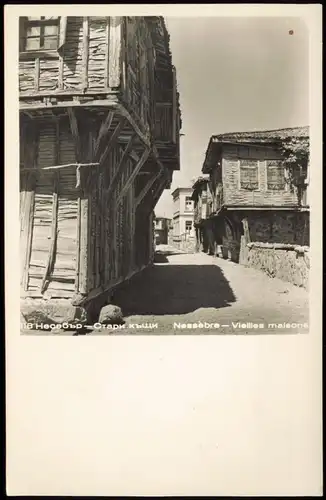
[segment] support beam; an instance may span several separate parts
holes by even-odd
[[[152,187],[156,181],[160,176],[162,172],[161,168],[154,177],[146,184],[137,197],[135,201],[135,206],[137,207],[141,202]]]
[[[125,119],[121,118],[111,136],[103,153],[100,158],[99,162],[100,164],[104,162],[108,155],[111,150],[116,143],[118,139],[119,135],[125,124]]]
[[[135,134],[131,136],[127,145],[118,164],[114,175],[109,186],[108,192],[107,195],[110,194],[115,187],[118,179],[121,173],[121,168],[124,163],[126,160],[132,147],[133,147],[134,141],[137,135]]]
[[[80,137],[78,127],[78,123],[75,111],[73,108],[69,107],[67,109],[68,116],[69,118],[70,126],[74,142],[75,150],[75,151],[77,162],[81,162],[81,148]]]
[[[52,271],[55,259],[56,248],[57,238],[58,214],[58,185],[59,183],[58,178],[58,174],[56,171],[54,174],[54,183],[52,213],[51,238],[51,244],[46,267],[41,284],[40,290],[41,295],[45,290],[46,284],[50,275]]]
[[[83,40],[82,61],[82,78],[83,82],[82,84],[83,90],[86,90],[88,86],[88,68],[89,46],[89,18],[87,17],[83,17]]]
[[[117,203],[119,203],[122,199],[132,184],[137,175],[148,158],[150,153],[150,150],[146,147],[139,161],[133,171],[131,175],[126,183],[123,187],[117,199]]]
[[[100,145],[102,140],[109,130],[111,125],[114,118],[115,112],[110,110],[105,120],[101,125],[98,136],[95,146],[95,151],[94,153],[96,157],[98,153]]]
[[[110,29],[109,52],[109,69],[108,82],[110,88],[118,88],[120,85],[121,69],[122,31],[122,24],[123,18],[120,16],[112,16],[110,20]]]
[[[154,209],[157,203],[165,188],[167,181],[168,180],[164,177],[162,181],[159,185],[154,194],[152,198],[153,203],[152,204],[152,210]]]

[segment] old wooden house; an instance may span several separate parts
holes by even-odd
[[[112,17],[21,17],[19,53],[21,266],[21,297],[47,302],[59,298],[79,308],[104,295],[147,265],[153,258],[153,210],[164,189],[170,186],[174,169],[179,170],[179,134],[181,123],[175,69],[172,64],[168,34],[163,17]]]
[[[298,145],[309,143],[309,127],[299,128],[265,131],[222,134],[211,137],[207,150],[202,172],[209,176],[209,180],[195,183],[193,194],[195,204],[201,211],[205,200],[205,213],[197,217],[196,224],[200,229],[197,236],[199,246],[202,240],[207,241],[205,250],[211,253],[216,252],[216,247],[220,244],[224,255],[238,261],[239,257],[241,236],[245,236],[247,241],[251,241],[305,245],[309,245],[309,208],[306,196],[306,180],[309,161],[302,165],[297,165],[294,158],[292,166],[285,158],[286,144],[294,139]],[[305,156],[309,159],[309,150]]]

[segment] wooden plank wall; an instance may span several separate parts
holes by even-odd
[[[135,270],[134,245],[135,222],[134,209],[134,182],[130,187],[119,203],[117,203],[118,196],[131,174],[134,167],[133,161],[129,158],[121,165],[117,180],[116,175],[125,147],[118,143],[112,148],[106,161],[99,167],[92,170],[88,182],[90,193],[90,229],[89,252],[90,256],[89,265],[89,290],[106,289],[121,281]],[[110,185],[114,179],[115,189]]]
[[[63,50],[60,54],[55,52],[37,55],[25,53],[20,57],[19,66],[19,91],[25,93],[47,93],[53,94],[64,91],[70,92],[85,90],[93,91],[100,90],[108,90],[119,87],[121,76],[120,53],[122,21],[122,17],[68,17],[66,39]]]
[[[29,244],[25,237],[28,232],[28,221],[22,217],[21,228],[22,254],[27,258],[28,264],[25,270],[25,291],[40,294],[48,262],[51,246],[55,239],[54,262],[46,283],[46,294],[52,294],[56,296],[71,296],[75,289],[77,238],[77,225],[78,193],[76,189],[76,171],[74,167],[66,168],[55,171],[45,169],[50,166],[76,162],[72,138],[69,134],[68,123],[51,121],[28,124],[37,131],[38,138],[36,152],[35,172],[33,172],[35,179],[32,189],[27,186],[28,172],[22,173],[21,196],[21,214],[32,196],[33,196],[32,230]],[[56,221],[56,238],[52,238],[53,216]],[[23,167],[29,168],[28,158],[22,158]],[[57,202],[55,203],[55,184],[57,184]],[[21,148],[22,153],[25,148]]]
[[[223,175],[223,196],[225,204],[254,205],[262,205],[266,204],[278,206],[287,205],[293,205],[297,204],[297,196],[295,190],[277,191],[268,191],[266,183],[266,160],[280,158],[280,153],[270,147],[238,146],[229,145],[223,149],[223,161],[222,165]],[[259,184],[259,190],[255,191],[251,191],[239,188],[239,158],[245,159],[246,158],[258,160]]]

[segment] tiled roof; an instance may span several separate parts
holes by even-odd
[[[227,141],[246,142],[252,141],[259,142],[268,142],[276,140],[276,141],[294,137],[309,137],[309,126],[305,126],[303,127],[299,127],[278,129],[270,130],[256,131],[242,132],[226,133],[217,135],[213,135],[212,138],[219,142]]]

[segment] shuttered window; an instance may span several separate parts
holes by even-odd
[[[285,170],[283,164],[281,160],[266,160],[267,178],[267,189],[270,190],[277,191],[284,190],[286,185],[285,178]]]
[[[244,159],[240,161],[240,185],[241,189],[254,190],[258,189],[259,185],[258,172],[258,160],[250,160]]]

